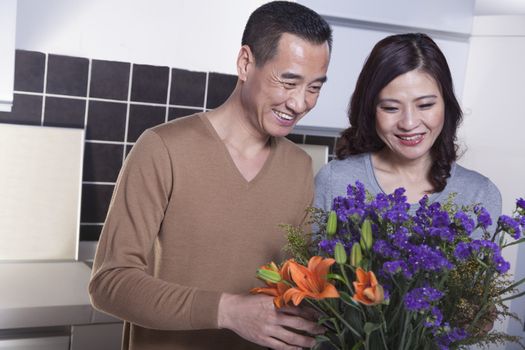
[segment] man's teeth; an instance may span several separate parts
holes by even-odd
[[[294,119],[294,117],[290,115],[277,111],[274,111],[277,116],[282,119],[289,121]]]

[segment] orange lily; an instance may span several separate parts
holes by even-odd
[[[289,261],[289,273],[292,280],[296,286],[286,290],[283,297],[286,302],[292,301],[295,306],[299,305],[304,298],[320,299],[329,298],[338,298],[339,294],[335,286],[328,282],[327,277],[330,266],[334,264],[335,260],[331,258],[324,259],[319,256],[314,256],[309,261],[307,267],[299,264],[294,261]]]
[[[275,263],[271,263],[267,265],[261,266],[260,269],[273,271],[279,273],[281,277],[281,281],[276,283],[265,280],[267,287],[258,288],[254,288],[249,291],[253,294],[257,294],[259,293],[269,295],[274,297],[274,304],[276,308],[281,308],[285,303],[283,296],[284,296],[285,291],[289,289],[290,287],[289,283],[286,283],[291,279],[288,272],[289,260],[283,264],[280,270]]]
[[[352,298],[356,301],[366,305],[376,305],[382,303],[384,300],[384,292],[383,287],[379,284],[375,275],[372,271],[367,272],[361,268],[357,268],[356,273],[357,281],[353,282],[355,294]]]

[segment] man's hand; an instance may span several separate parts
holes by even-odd
[[[256,344],[278,350],[287,350],[309,348],[315,345],[315,338],[304,334],[316,335],[324,333],[324,328],[318,325],[312,319],[312,312],[298,307],[284,307],[278,310],[274,306],[272,297],[264,295],[243,295],[223,294],[219,303],[218,318],[218,328],[228,328],[242,337]],[[288,329],[298,330],[300,334]]]

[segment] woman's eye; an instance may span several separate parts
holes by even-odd
[[[434,107],[435,103],[425,103],[427,104],[423,104],[419,105],[419,108],[424,110],[426,109],[430,109],[433,105]]]
[[[392,113],[397,111],[398,109],[397,107],[387,106],[380,106],[380,109],[388,113]]]

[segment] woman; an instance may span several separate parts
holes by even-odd
[[[331,209],[333,197],[345,195],[348,184],[354,184],[357,179],[374,195],[381,192],[390,193],[403,186],[412,212],[418,207],[417,202],[425,195],[429,195],[429,202],[446,201],[450,193],[458,193],[454,200],[459,206],[480,203],[489,211],[494,222],[501,213],[501,196],[499,190],[487,177],[456,164],[457,155],[456,132],[462,118],[462,113],[453,91],[453,85],[449,67],[443,54],[433,40],[424,34],[401,34],[387,37],[376,44],[361,71],[350,103],[349,114],[350,127],[343,132],[336,148],[336,159],[324,166],[316,176],[316,195],[314,206],[325,209]]]

